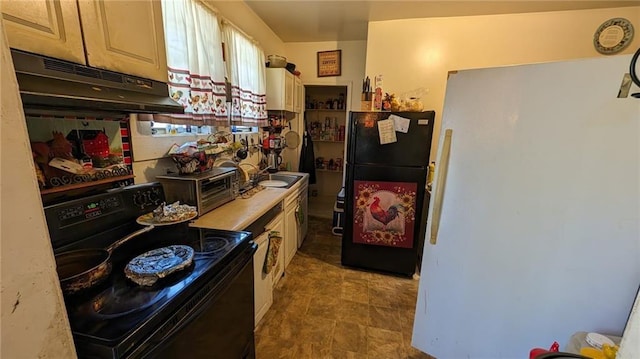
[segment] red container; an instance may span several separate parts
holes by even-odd
[[[95,157],[109,157],[109,140],[107,135],[103,132],[100,132],[94,135],[87,135],[83,137],[82,141],[84,152],[90,156]]]
[[[559,350],[559,344],[556,342],[554,342],[551,347],[547,350],[548,349],[539,348],[535,348],[530,351],[529,359],[534,359],[538,356],[549,352],[558,352]]]

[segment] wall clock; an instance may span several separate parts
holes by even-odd
[[[599,26],[594,35],[594,47],[599,53],[607,55],[615,54],[625,49],[632,41],[634,34],[633,26],[629,20],[622,18],[613,18],[606,21]]]

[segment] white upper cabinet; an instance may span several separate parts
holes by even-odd
[[[30,1],[2,1],[2,14],[4,26],[10,47],[86,65],[77,5],[76,1],[36,0]]]
[[[167,78],[167,70],[161,5],[161,1],[145,0],[132,1],[80,0],[79,5],[88,63],[92,66],[166,82]]]
[[[277,110],[294,112],[294,97],[295,85],[294,76],[284,68],[266,68],[266,82],[267,86],[266,91],[267,110]]]
[[[294,94],[294,112],[299,114],[303,112],[305,107],[304,102],[305,104],[304,91],[304,87],[300,79],[301,78],[295,77]]]
[[[82,0],[78,1],[60,0],[33,0],[29,1],[2,1],[2,13],[10,47],[82,64],[160,81],[167,82],[167,71],[161,5],[161,1],[153,0],[119,1],[103,0]]]

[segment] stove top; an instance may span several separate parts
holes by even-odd
[[[152,231],[128,242],[114,252],[112,273],[107,281],[98,287],[77,295],[66,297],[67,310],[73,333],[77,341],[88,341],[111,347],[120,347],[119,352],[127,351],[128,341],[135,342],[137,337],[154,328],[156,324],[185,304],[195,291],[201,288],[204,282],[215,281],[216,276],[224,274],[224,267],[239,253],[251,246],[251,234],[247,232],[237,232],[189,228],[186,224],[170,230]],[[129,261],[136,256],[149,250],[175,244],[191,245],[195,252],[193,263],[188,267],[159,280],[153,286],[147,287],[137,285],[125,277],[124,268]]]
[[[206,306],[208,314],[226,313],[236,309],[227,306],[241,308],[242,315],[236,315],[235,319],[244,324],[242,335],[223,329],[218,334],[223,342],[233,342],[225,334],[244,337],[236,340],[238,346],[245,340],[252,343],[253,315],[245,315],[253,300],[251,293],[244,293],[230,303],[216,302],[216,308],[211,309],[204,299],[218,295],[235,283],[233,276],[248,273],[247,265],[256,249],[250,233],[190,228],[186,222],[174,225],[158,227],[126,242],[114,250],[111,255],[112,271],[108,279],[96,286],[79,293],[65,296],[65,303],[77,351],[79,357],[119,358],[144,357],[149,350],[157,350],[170,336],[183,336],[176,331],[186,320],[201,320],[199,310]],[[160,183],[146,183],[112,190],[84,198],[75,199],[45,207],[45,212],[53,249],[56,254],[77,249],[106,248],[117,240],[142,228],[136,221],[137,217],[152,211],[166,199]],[[188,245],[195,251],[191,264],[160,279],[151,286],[141,286],[126,278],[124,269],[128,262],[142,253],[171,245]],[[241,281],[237,288],[248,285]],[[240,292],[234,287],[234,296]]]

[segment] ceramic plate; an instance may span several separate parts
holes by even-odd
[[[287,186],[287,182],[282,181],[278,180],[267,180],[257,183],[260,185],[266,187],[285,187]]]
[[[630,21],[624,18],[613,18],[602,23],[596,31],[593,40],[595,48],[598,52],[607,55],[618,53],[626,48],[632,41],[634,34],[634,28]]]
[[[197,212],[193,212],[188,216],[181,219],[177,221],[163,222],[165,221],[156,221],[153,216],[153,212],[151,212],[146,214],[139,216],[136,221],[139,224],[144,225],[163,226],[172,225],[189,221],[197,217]]]

